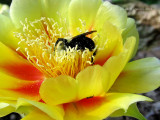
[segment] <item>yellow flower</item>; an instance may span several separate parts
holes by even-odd
[[[0,107],[3,112],[2,116],[16,109],[17,112],[23,112],[29,114],[22,120],[36,119],[38,115],[43,120],[64,120],[101,120],[118,110],[124,109],[120,115],[116,113],[116,116],[124,115],[133,116],[138,118],[142,118],[125,111],[134,109],[134,107],[128,107],[133,103],[146,100],[150,102],[150,99],[142,96],[131,93],[141,93],[150,91],[160,86],[159,73],[160,64],[158,60],[154,58],[148,58],[129,63],[128,62],[135,54],[138,44],[138,34],[136,29],[134,20],[130,18],[127,18],[127,14],[123,9],[108,2],[103,2],[100,0],[19,0],[13,0],[10,9],[9,16],[7,16],[0,14],[0,57],[0,98]],[[153,77],[155,82],[151,82]],[[18,99],[18,103],[16,104],[17,99]]]

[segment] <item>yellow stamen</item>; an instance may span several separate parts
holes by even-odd
[[[68,31],[65,31],[68,29],[67,26],[61,26],[51,18],[46,18],[44,17],[39,20],[32,21],[25,20],[25,23],[21,23],[23,26],[23,31],[19,33],[15,33],[15,36],[20,39],[19,45],[21,46],[22,45],[26,47],[18,47],[17,50],[21,50],[21,51],[32,64],[37,68],[44,73],[46,77],[56,77],[60,75],[68,75],[74,77],[82,70],[88,66],[92,65],[94,61],[94,58],[93,53],[97,50],[90,51],[86,48],[85,50],[77,50],[77,46],[73,48],[66,48],[66,50],[60,49],[55,49],[55,44],[59,37],[60,38],[71,38],[75,35],[71,35]],[[83,23],[82,21],[82,28],[85,24],[84,21]],[[84,30],[80,30],[81,33]]]

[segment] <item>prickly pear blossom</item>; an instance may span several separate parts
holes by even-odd
[[[139,39],[134,20],[128,17],[124,9],[108,2],[103,2],[100,0],[13,0],[8,15],[0,14],[0,100],[0,116],[4,116],[11,112],[15,111],[25,115],[25,117],[21,120],[29,120],[38,118],[42,120],[101,120],[111,116],[121,116],[123,115],[135,117],[139,119],[145,119],[139,112],[134,103],[140,101],[151,101],[151,99],[141,95],[137,95],[136,93],[141,93],[148,92],[157,88],[160,86],[160,82],[159,78],[160,74],[160,63],[158,59],[154,58],[147,58],[131,62],[128,61],[135,55],[137,48]]]

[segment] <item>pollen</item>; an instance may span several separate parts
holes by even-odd
[[[15,33],[15,37],[19,39],[19,47],[15,50],[19,51],[24,54],[29,62],[42,72],[43,72],[46,77],[47,78],[52,77],[56,77],[60,75],[68,75],[72,77],[76,77],[77,74],[82,70],[89,66],[93,65],[94,61],[94,54],[96,50],[96,48],[92,51],[86,48],[86,49],[82,51],[77,49],[77,46],[73,48],[67,48],[64,50],[55,49],[55,44],[59,37],[60,38],[71,38],[75,36],[70,33],[67,24],[68,26],[66,19],[61,19],[60,21],[62,22],[56,22],[53,18],[49,18],[43,17],[42,18],[34,21],[29,21],[26,17],[25,22],[20,22],[23,27],[23,29],[18,32]],[[82,22],[82,27],[86,25]],[[78,31],[83,32],[83,29]]]

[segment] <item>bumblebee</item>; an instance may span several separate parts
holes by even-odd
[[[55,44],[55,47],[53,47],[61,50],[66,50],[66,48],[73,48],[77,47],[77,50],[81,50],[83,51],[87,48],[91,51],[95,48],[95,44],[93,40],[90,38],[86,36],[90,34],[91,34],[97,31],[88,31],[90,32],[83,33],[72,38],[70,41],[64,38],[58,38],[58,39]]]

